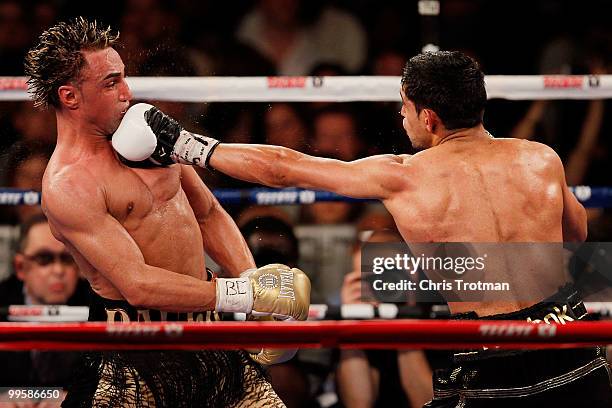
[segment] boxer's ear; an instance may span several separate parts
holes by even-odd
[[[25,262],[26,260],[24,255],[20,253],[16,253],[13,259],[13,265],[15,273],[15,274],[19,280],[23,281],[25,278]]]
[[[66,107],[69,109],[77,109],[79,102],[78,91],[75,86],[71,85],[63,85],[58,88],[58,97],[61,105]]]
[[[422,111],[422,117],[425,126],[428,132],[433,133],[435,132],[441,122],[439,117],[434,111],[430,109],[424,108]]]

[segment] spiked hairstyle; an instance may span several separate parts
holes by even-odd
[[[99,50],[112,46],[116,43],[119,36],[119,32],[113,32],[110,27],[100,28],[95,20],[90,22],[81,16],[68,22],[61,22],[42,33],[37,44],[27,53],[25,60],[25,72],[28,77],[28,88],[36,106],[46,108],[50,105],[57,108],[59,104],[58,90],[60,86],[73,82],[78,84],[80,77],[80,73],[86,62],[82,51]]]

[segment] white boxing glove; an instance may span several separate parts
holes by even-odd
[[[145,112],[154,106],[144,103],[140,103],[134,105],[127,110],[119,126],[113,135],[111,144],[115,150],[123,157],[128,160],[138,162],[148,159],[154,152],[157,146],[157,139],[155,135],[144,119]]]
[[[113,148],[124,158],[131,161],[139,161],[148,160],[156,165],[164,166],[176,163],[196,165],[202,167],[206,167],[214,150],[219,143],[216,139],[186,131],[175,120],[168,116],[152,105],[140,103],[129,108],[116,132],[113,134],[112,141]]]

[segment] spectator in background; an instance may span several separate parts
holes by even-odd
[[[355,236],[355,223],[364,208],[363,203],[355,203],[344,201],[320,202],[301,206],[300,225],[295,231],[300,239],[303,269],[311,272],[311,302],[336,305],[340,303],[339,292],[343,274],[351,269],[350,248]],[[346,105],[332,104],[316,112],[312,121],[313,133],[310,146],[310,152],[320,156],[345,160],[355,160],[363,154],[364,146],[358,133],[360,129],[353,109],[355,105]]]
[[[581,144],[579,135],[585,132],[588,122],[592,123],[596,115],[594,101],[568,100],[538,100],[532,102],[523,117],[516,125],[511,133],[511,137],[539,141],[549,145],[554,148],[565,162],[576,147]],[[610,54],[612,50],[612,35],[609,29],[594,21],[592,26],[583,33],[570,33],[565,28],[555,35],[545,46],[540,55],[539,72],[545,75],[568,75],[572,74],[587,75],[599,75],[610,72]],[[574,16],[567,14],[568,21],[574,21]],[[568,24],[571,30],[577,29],[574,24]],[[584,150],[584,146],[578,148]]]
[[[569,185],[579,185],[606,186],[610,184],[610,174],[612,174],[612,142],[610,138],[612,131],[612,122],[608,114],[612,111],[612,101],[598,99],[589,101],[584,120],[577,143],[569,153],[566,165],[566,177]],[[588,240],[593,242],[612,241],[612,213],[609,208],[587,208],[588,228]],[[592,59],[591,71],[592,75],[603,75],[612,73],[612,60],[610,56],[611,48],[607,52],[599,54],[599,58]],[[606,285],[610,288],[610,281]]]
[[[175,73],[188,67],[193,73],[186,71],[183,75],[210,75],[214,70],[214,62],[211,57],[195,48],[187,46],[181,41],[182,21],[173,2],[161,0],[126,0],[121,18],[121,35],[123,47],[118,50],[126,66],[126,72],[131,75],[154,75],[143,71],[150,57],[157,55],[170,57],[174,54],[180,54],[180,60],[170,58],[163,61],[162,67],[167,67],[174,72],[167,75],[182,75]]]
[[[566,177],[569,185],[589,184],[594,185],[608,185],[610,181],[610,175],[612,171],[610,160],[612,156],[612,143],[609,136],[612,131],[612,121],[605,114],[612,112],[612,104],[609,100],[596,99],[589,101],[576,145],[569,154],[566,166]],[[593,49],[588,57],[589,73],[597,78],[601,75],[606,75],[612,73],[612,33],[605,40],[601,40],[601,44],[592,45]]]
[[[47,220],[42,214],[37,214],[21,225],[21,232],[16,253],[13,258],[15,274],[0,284],[0,306],[19,305],[87,305],[87,284],[80,278],[77,266],[63,244],[55,239],[51,233]],[[8,352],[0,353],[0,383],[4,386],[66,386],[76,357],[75,353],[28,351],[24,352]]]
[[[402,117],[398,113],[401,108],[401,102],[368,102],[368,114],[365,118],[364,133],[368,141],[367,145],[368,149],[367,156],[389,152],[396,154],[403,153],[414,153],[415,151],[406,137],[402,125]],[[382,49],[374,55],[368,68],[368,75],[385,76],[401,76],[408,56],[401,48],[388,47]]]
[[[563,138],[565,149],[564,159],[566,170],[566,178],[569,185],[587,184],[592,185],[609,185],[609,175],[612,170],[610,166],[610,158],[612,150],[612,144],[609,139],[603,136],[610,134],[612,121],[606,120],[605,112],[612,110],[612,104],[605,100],[598,99],[587,101],[534,101],[524,117],[517,125],[512,133],[513,137],[525,139],[540,139],[539,131],[548,134],[551,128],[550,124],[555,123],[555,129],[560,133],[562,128],[566,133],[556,135],[556,142],[558,150]],[[596,40],[597,36],[592,32],[593,39],[589,41],[590,47],[583,55],[583,63],[587,64],[589,74],[595,78],[612,72],[612,66],[610,38]],[[573,106],[580,109],[570,109],[565,112],[563,119],[558,119],[561,111]],[[577,122],[572,126],[562,126],[569,122]],[[568,127],[572,133],[567,135]],[[545,136],[546,140],[553,136]]]
[[[293,267],[297,267],[299,256],[298,240],[293,231],[293,227],[281,219],[273,216],[260,216],[244,222],[240,229],[252,253],[257,266],[262,266],[273,263],[281,263]],[[288,362],[274,365],[268,367],[273,388],[288,408],[311,407],[308,379],[300,363],[299,358],[294,358]]]
[[[22,140],[28,143],[35,143],[52,145],[56,143],[57,135],[55,117],[51,111],[47,110],[36,109],[31,101],[25,101],[20,103],[18,108],[12,116],[12,124],[14,129],[20,136]]]
[[[137,68],[139,75],[150,77],[160,76],[165,77],[181,76],[192,77],[196,75],[196,69],[187,55],[181,49],[161,47],[150,51]],[[147,100],[146,102],[156,106],[190,128],[195,132],[204,132],[196,118],[203,113],[202,109],[202,104],[189,104],[185,102],[156,100]],[[167,62],[172,60],[172,64]]]
[[[59,8],[60,2],[56,0],[37,0],[33,2],[28,2],[29,23],[30,32],[33,37],[39,36],[43,31],[57,22],[60,12]]]
[[[332,62],[340,65],[349,72],[354,73],[361,69],[366,57],[366,37],[365,32],[359,21],[349,13],[329,6],[323,7],[315,2],[303,2],[299,0],[259,0],[251,11],[244,18],[237,29],[236,38],[257,50],[275,64],[278,75],[305,75],[316,65],[321,62]]]
[[[347,161],[354,160],[363,154],[364,146],[359,133],[359,126],[354,111],[349,107],[336,104],[316,112],[313,121],[313,137],[311,150],[313,154],[326,157],[332,157]]]
[[[204,129],[204,133],[229,143],[252,143],[263,140],[261,133],[263,129],[262,121],[264,117],[265,105],[258,103],[212,103],[206,108],[206,113],[199,117],[200,127]],[[204,178],[208,186],[212,188],[218,187],[231,188],[246,188],[253,187],[253,184],[247,183],[227,176],[222,173],[208,170],[203,173],[198,170],[199,175],[205,174]],[[241,209],[235,207],[229,210],[230,214]]]
[[[376,54],[373,60],[371,68],[371,75],[382,76],[401,76],[404,68],[405,62],[408,59],[406,54],[398,49],[388,48],[382,50]]]
[[[340,350],[340,358],[336,372],[337,387],[341,402],[346,408],[361,407],[377,407],[398,406],[421,407],[432,398],[432,370],[424,352],[420,350],[354,350]],[[362,292],[365,288],[362,282],[363,277],[361,267],[361,245],[357,244],[354,249],[353,256],[353,271],[345,276],[341,292],[342,304],[351,304],[362,303]],[[373,232],[366,242],[404,242],[402,238],[397,231],[389,230]]]
[[[140,69],[151,51],[155,51],[161,48],[171,48],[176,46],[176,38],[178,33],[180,22],[170,7],[165,7],[166,3],[159,0],[126,0],[121,18],[120,30],[123,46],[119,51],[126,65],[126,73],[133,75],[140,75]]]
[[[292,267],[298,267],[299,253],[298,241],[293,231],[293,227],[288,223],[282,219],[271,215],[257,216],[249,220],[244,220],[240,228],[241,232],[245,239],[254,258],[256,265],[261,266],[272,263],[281,263]]]
[[[313,137],[311,146],[311,153],[318,156],[333,158],[346,161],[355,160],[363,154],[364,146],[359,134],[359,128],[356,117],[351,109],[336,105],[326,107],[315,114],[313,121]],[[352,221],[356,218],[360,210],[360,205],[345,202],[321,202],[304,207],[303,217],[305,222],[317,224],[340,224]]]
[[[308,75],[321,77],[328,76],[345,76],[350,75],[345,68],[336,63],[323,61],[318,64],[312,68]],[[317,111],[323,109],[328,106],[336,104],[338,102],[328,101],[312,101],[308,105],[312,111]]]
[[[363,22],[367,30],[369,49],[368,62],[373,59],[372,52],[390,47],[401,49],[410,57],[421,51],[422,43],[422,20],[417,12],[417,3],[408,3],[402,0],[387,0],[383,2],[377,2],[376,7],[372,7],[370,2],[351,2],[352,7]]]
[[[42,182],[42,178],[48,162],[53,150],[52,146],[44,143],[29,141],[19,141],[12,145],[6,155],[3,154],[5,186],[14,188],[30,190],[41,191]],[[20,224],[30,217],[35,214],[41,213],[41,208],[37,205],[21,205],[19,206],[3,206],[0,210],[0,223],[5,224]]]
[[[82,285],[76,264],[62,243],[56,240],[51,233],[46,217],[41,213],[33,216],[20,225],[20,235],[17,245],[17,250],[13,258],[14,275],[0,284],[0,301],[4,307],[12,304],[41,305],[87,305],[87,287]]]
[[[26,19],[24,8],[20,1],[13,0],[0,0],[0,75],[23,75],[23,62],[26,49],[29,44],[31,38]]]
[[[309,76],[346,76],[350,74],[346,70],[340,65],[336,63],[323,61],[313,67],[309,73]]]
[[[307,146],[309,131],[306,120],[304,118],[304,113],[300,105],[293,103],[273,103],[265,113],[264,120],[264,136],[266,144],[278,145],[304,152]]]

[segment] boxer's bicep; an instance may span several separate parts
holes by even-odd
[[[139,276],[139,272],[145,264],[144,258],[140,249],[126,230],[108,211],[103,193],[91,182],[80,180],[72,180],[68,177],[53,186],[44,196],[44,204],[46,213],[53,231],[57,238],[67,243],[99,273],[111,281],[116,288],[129,300],[131,295],[130,291],[136,288],[133,281],[146,276]]]
[[[216,200],[212,193],[204,183],[193,168],[189,166],[181,165],[181,187],[182,187],[198,221],[199,222],[206,218],[215,204]]]
[[[570,190],[567,184],[564,167],[562,162],[558,155],[548,147],[544,158],[550,160],[553,173],[553,178],[559,182],[561,187],[563,199],[562,227],[563,235],[563,240],[567,242],[582,242],[586,239],[587,233],[587,220],[586,211],[582,205]]]
[[[236,224],[196,173],[194,169],[188,166],[182,166],[181,173],[181,183],[198,222],[202,236],[204,249],[213,260],[232,276],[238,277],[241,272],[255,266],[251,253],[246,242]]]
[[[562,184],[563,194],[563,218],[562,222],[563,236],[563,240],[567,242],[584,242],[587,236],[587,221],[586,210],[569,189],[564,179]]]

